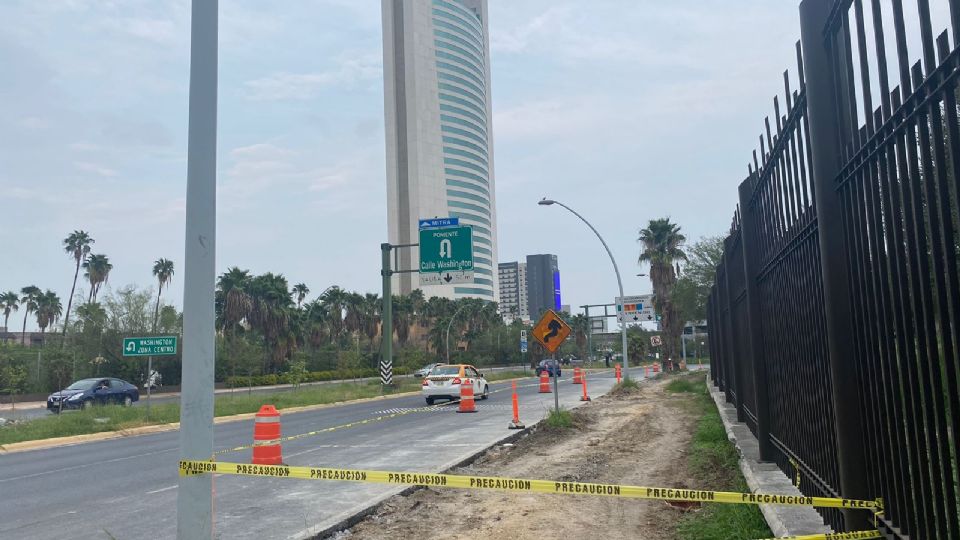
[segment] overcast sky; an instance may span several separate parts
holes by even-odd
[[[617,290],[610,262],[588,229],[560,208],[535,205],[544,196],[563,201],[590,219],[606,238],[623,271],[627,295],[651,291],[648,278],[639,278],[637,232],[649,219],[670,215],[690,239],[723,233],[729,226],[739,184],[775,93],[782,92],[782,70],[795,71],[795,41],[800,37],[796,0],[581,1],[490,0],[493,110],[500,262],[514,261],[532,253],[555,253],[559,256],[564,304],[611,303]],[[174,259],[177,271],[166,300],[181,306],[189,51],[189,0],[5,0],[0,5],[0,199],[0,290],[18,290],[29,283],[59,292],[65,305],[74,269],[60,242],[73,229],[87,230],[95,239],[94,252],[108,254],[114,266],[107,286],[152,285],[151,264],[159,257]],[[220,53],[218,273],[233,265],[256,272],[281,272],[293,283],[304,281],[316,294],[332,283],[358,291],[379,292],[380,243],[386,240],[385,176],[380,6],[379,0],[220,0]]]

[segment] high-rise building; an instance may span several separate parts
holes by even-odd
[[[417,243],[419,218],[459,217],[461,225],[472,225],[474,252],[474,284],[422,286],[426,296],[477,297],[493,301],[498,298],[495,190],[491,117],[488,13],[486,0],[382,0],[386,136],[388,219],[389,242],[393,244]],[[417,273],[394,274],[394,289],[401,295],[420,287]],[[403,269],[416,268],[419,257],[416,247],[399,249],[399,266]]]
[[[498,264],[499,290],[499,306],[500,312],[504,319],[509,322],[517,319],[526,321],[530,319],[527,309],[526,263],[510,262]]]
[[[537,320],[548,309],[560,310],[562,304],[560,292],[560,278],[556,255],[545,254],[528,255],[526,261],[528,308],[529,317],[533,320]]]

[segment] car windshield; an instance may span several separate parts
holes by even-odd
[[[555,365],[557,363],[553,360],[546,360],[542,361],[542,366],[548,367],[551,366]]]
[[[460,366],[451,365],[453,366],[438,366],[434,368],[429,374],[433,376],[436,375],[458,375],[460,371]]]
[[[66,390],[87,390],[93,387],[93,386],[99,379],[85,379],[75,382],[66,388]]]

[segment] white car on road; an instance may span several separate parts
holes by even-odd
[[[423,380],[422,385],[422,391],[427,404],[431,405],[438,399],[454,400],[459,399],[464,381],[468,380],[472,382],[475,399],[487,399],[489,394],[488,383],[482,374],[474,366],[463,364],[451,364],[449,365],[439,365],[433,368]]]

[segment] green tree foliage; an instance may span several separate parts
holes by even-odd
[[[75,273],[73,280],[70,294],[68,298],[68,302],[63,329],[63,333],[66,334],[74,294],[81,264],[85,261],[87,256],[90,252],[91,246],[95,241],[87,232],[80,230],[75,230],[63,240],[63,247],[65,252],[75,260]],[[43,332],[43,326],[40,331]]]
[[[85,270],[85,276],[88,280],[90,284],[90,289],[88,297],[88,302],[95,302],[101,287],[108,279],[109,274],[113,267],[106,255],[102,254],[91,254],[82,265]]]
[[[664,339],[662,360],[678,359],[679,342],[684,323],[673,300],[673,292],[677,279],[676,264],[687,257],[681,248],[686,239],[680,232],[680,226],[671,222],[669,218],[652,219],[646,228],[640,230],[638,241],[643,245],[639,258],[639,263],[649,263],[654,295],[654,304],[661,317]]]
[[[704,237],[691,245],[686,250],[686,261],[674,288],[673,299],[683,320],[704,320],[706,316],[706,303],[712,286],[714,282],[716,269],[723,257],[723,237]]]

